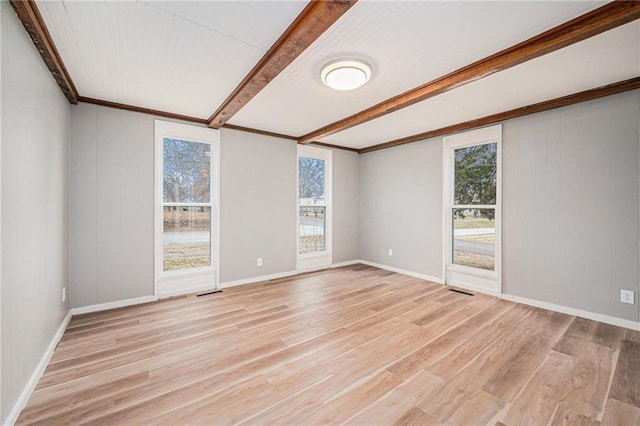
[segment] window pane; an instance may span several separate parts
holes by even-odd
[[[313,158],[299,157],[299,196],[301,205],[311,205],[324,204],[325,176],[325,161]],[[317,202],[322,199],[321,203]]]
[[[495,264],[495,209],[455,209],[454,207],[453,212],[453,264],[461,265],[489,270],[494,270]]]
[[[163,202],[196,203],[210,203],[210,183],[211,157],[210,144],[185,141],[176,139],[163,138]]]
[[[490,143],[455,150],[455,173],[454,204],[462,205],[479,204],[496,204],[497,171],[497,143]]]
[[[206,266],[210,266],[211,252],[211,207],[175,206],[164,206],[163,211],[164,232],[163,237],[163,271]]]
[[[325,206],[300,206],[299,253],[301,254],[308,253],[321,252],[325,250]]]

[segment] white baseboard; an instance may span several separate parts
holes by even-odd
[[[144,296],[138,298],[74,308],[69,311],[54,335],[51,342],[5,421],[5,425],[11,426],[16,422],[20,413],[27,403],[31,395],[48,364],[58,343],[62,337],[73,315],[94,312],[156,301],[157,296]],[[635,330],[640,330],[640,322],[632,321],[550,303],[508,294],[498,296],[505,300],[550,310]],[[354,260],[331,265],[332,268],[353,265],[359,263],[433,282],[443,284],[443,279],[436,277],[430,276],[364,260]],[[297,275],[298,271],[290,271],[286,272],[227,282],[221,284],[221,288],[226,288],[241,285],[276,279]]]
[[[289,271],[281,273],[259,276],[245,279],[232,281],[221,283],[221,288],[227,288],[242,285],[255,283],[265,281],[277,279],[284,278],[297,275],[303,273],[313,272],[315,270],[296,271]],[[359,260],[353,260],[332,264],[329,268],[335,268],[347,266],[357,264],[362,262]],[[319,269],[319,270],[326,269],[325,267]]]
[[[289,271],[281,273],[259,276],[240,280],[232,281],[221,283],[221,288],[227,288],[231,287],[236,286],[277,279],[284,278],[297,275],[302,273],[306,273],[315,271],[316,269],[310,269],[312,270],[297,271]],[[332,264],[329,268],[336,268],[353,265],[357,264],[362,263],[359,259],[354,260],[336,263]],[[316,270],[320,270],[326,269],[326,267],[322,267]]]
[[[441,278],[424,274],[422,274],[398,268],[364,260],[359,260],[355,263],[360,263],[382,269],[413,277],[437,283],[444,284],[444,280]]]
[[[208,291],[214,290],[216,281],[216,272],[211,270],[193,272],[177,275],[171,275],[157,278],[155,286],[155,295],[160,299]]]
[[[71,309],[65,317],[52,339],[49,345],[24,388],[5,421],[5,425],[14,425],[18,418],[22,410],[26,405],[39,380],[47,367],[55,349],[63,335],[72,316]]]
[[[85,307],[73,308],[70,311],[72,315],[76,315],[89,313],[112,309],[134,305],[156,301],[159,299],[155,296],[151,295],[152,296],[145,296],[118,301],[105,303],[86,306]]]
[[[557,312],[575,316],[635,330],[640,330],[640,322],[633,321],[587,311],[546,302],[507,294],[494,294],[478,288],[469,288],[469,290],[481,292],[507,300]],[[359,260],[354,262],[363,264],[422,279],[442,284],[444,284],[444,279],[401,269],[377,263],[364,260]],[[459,287],[467,288],[468,286],[461,286]]]
[[[206,283],[208,284],[193,287],[183,288],[171,291],[161,291],[157,299],[163,299],[178,296],[186,295],[188,294],[199,293],[207,291],[211,291],[215,290],[215,286],[210,283]]]
[[[472,285],[474,284],[456,282],[448,285],[458,288],[472,292],[480,293],[499,298],[501,297],[501,293],[489,290],[480,286]]]
[[[332,264],[330,268],[337,268],[342,267],[349,266],[361,263],[361,261],[356,259],[357,260],[353,260],[342,262]]]
[[[592,320],[613,325],[640,331],[640,322],[633,321],[587,311],[546,302],[508,294],[501,294],[502,299],[549,310]]]
[[[223,289],[226,288],[242,285],[255,283],[265,281],[277,279],[297,275],[299,271],[289,271],[285,272],[273,274],[254,277],[238,280],[221,283],[220,287]]]

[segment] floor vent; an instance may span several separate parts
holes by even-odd
[[[209,295],[218,293],[222,293],[222,290],[212,290],[214,291],[209,291],[197,294],[196,297],[200,297]]]
[[[466,295],[470,296],[474,296],[474,294],[472,293],[457,289],[449,289],[449,291],[450,291]]]

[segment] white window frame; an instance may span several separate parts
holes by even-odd
[[[296,242],[297,270],[303,272],[327,268],[332,265],[332,175],[333,166],[332,164],[333,154],[332,150],[309,146],[299,144],[297,149],[296,166]],[[300,157],[314,158],[325,161],[325,192],[324,196],[325,202],[325,250],[321,252],[300,254],[300,249],[299,245],[300,239],[299,232],[300,228],[299,177],[299,161]]]
[[[155,120],[155,171],[154,194],[154,295],[159,298],[168,297],[212,289],[219,289],[220,231],[220,131],[213,129],[159,120]],[[211,207],[211,257],[209,266],[168,271],[163,271],[163,207],[169,205],[181,205],[185,203],[164,203],[163,194],[163,179],[164,141],[166,137],[192,142],[209,144],[211,148],[211,188],[210,203],[188,203],[189,205]]]
[[[454,285],[466,289],[498,296],[502,293],[501,277],[502,265],[502,136],[502,125],[500,124],[443,137],[443,240],[443,276],[446,284]],[[466,206],[454,205],[454,181],[455,167],[454,150],[462,148],[497,142],[497,174],[496,205],[469,205],[468,208],[495,208],[495,240],[494,271],[489,271],[466,266],[453,264],[452,253],[452,239],[453,235],[452,222],[452,209]]]

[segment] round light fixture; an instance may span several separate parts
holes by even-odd
[[[340,59],[328,63],[322,68],[321,75],[321,79],[325,85],[336,90],[346,91],[355,89],[365,84],[371,78],[371,69],[370,65],[363,61],[358,59]]]

